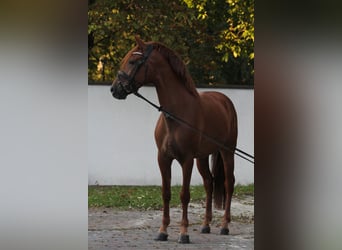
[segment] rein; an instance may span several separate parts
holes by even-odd
[[[182,119],[174,115],[168,111],[166,110],[161,106],[159,106],[149,100],[136,91],[135,90],[134,95],[135,95],[143,100],[164,114],[166,118],[170,118],[178,123],[199,134],[208,140],[226,150],[237,155],[238,156],[243,159],[250,162],[250,163],[254,164],[254,156],[251,155],[237,148],[233,149],[225,145],[221,142],[210,136],[206,134],[202,131],[198,129]]]

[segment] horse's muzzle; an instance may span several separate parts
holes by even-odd
[[[123,88],[122,84],[121,84],[117,81],[115,81],[112,86],[111,89],[110,88],[112,94],[114,98],[119,99],[126,99],[127,95],[127,91]]]

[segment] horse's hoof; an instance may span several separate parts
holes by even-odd
[[[202,226],[201,231],[201,233],[205,234],[209,234],[210,232],[210,227],[208,226]]]
[[[156,238],[153,240],[158,241],[167,241],[168,235],[168,234],[161,232],[160,232]]]
[[[183,234],[182,236],[181,234],[178,240],[178,243],[186,244],[190,243],[189,236],[190,235],[187,235]]]
[[[227,228],[221,228],[220,233],[220,235],[228,235],[229,233],[229,229]]]

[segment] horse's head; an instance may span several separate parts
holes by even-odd
[[[147,61],[150,55],[153,50],[153,44],[146,45],[139,37],[136,37],[137,46],[133,49],[127,53],[123,60],[122,64],[116,78],[113,83],[111,88],[111,92],[114,97],[118,99],[125,99],[129,94],[134,93],[142,86],[148,82],[147,73],[148,65]]]

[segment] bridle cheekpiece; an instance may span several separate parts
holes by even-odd
[[[138,55],[142,57],[142,58],[134,62],[134,67],[129,76],[126,72],[120,70],[118,71],[118,75],[119,83],[124,91],[125,91],[127,95],[132,93],[136,93],[139,87],[139,85],[137,81],[136,83],[135,77],[142,65],[144,65],[153,50],[153,45],[149,44],[144,51],[144,53],[140,52],[137,51],[132,53],[132,55]],[[145,65],[145,77],[144,82],[146,79],[147,69],[147,65]]]

